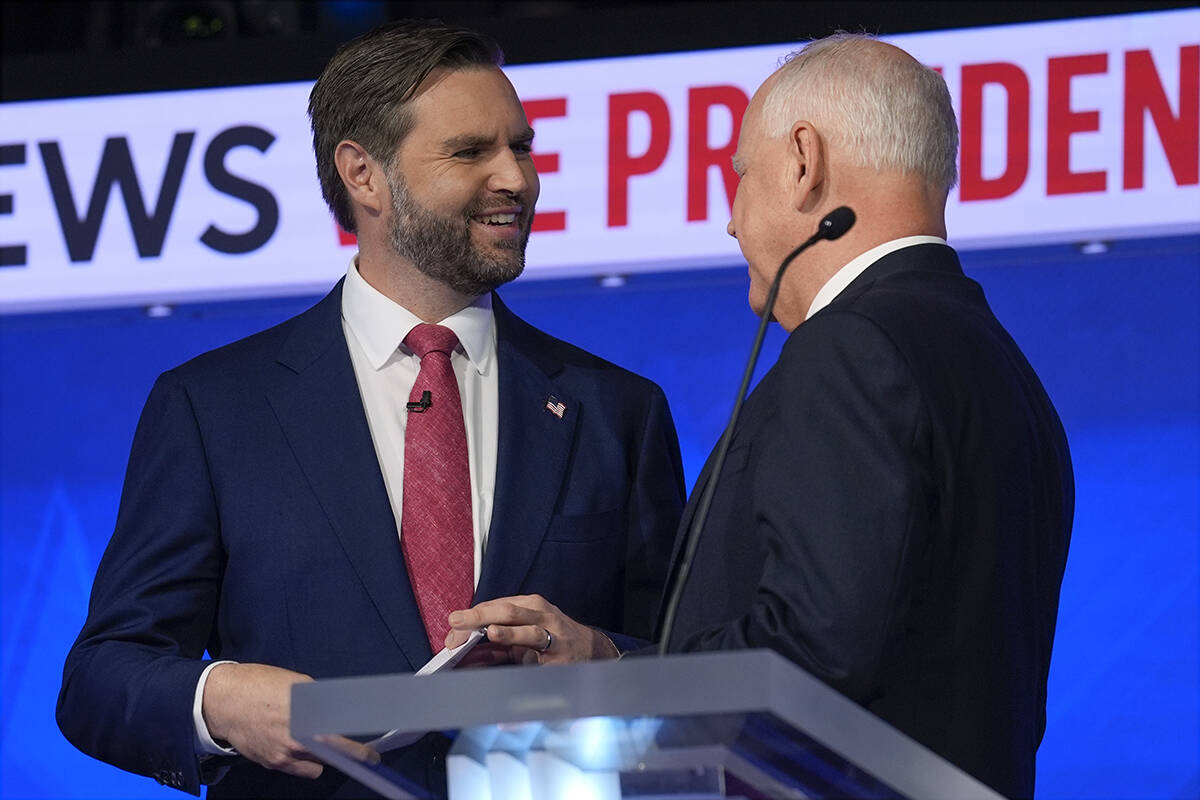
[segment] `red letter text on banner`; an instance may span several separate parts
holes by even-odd
[[[536,129],[535,120],[542,118],[556,118],[565,117],[567,113],[567,99],[563,97],[522,101],[528,123]],[[561,210],[547,211],[539,210],[534,219],[532,231],[561,231],[566,229],[566,212]],[[532,156],[535,168],[540,175],[555,173],[559,171],[559,153],[539,153],[535,152]]]
[[[1027,177],[1029,166],[1029,138],[1030,90],[1028,78],[1018,65],[1004,62],[964,65],[961,73],[962,109],[960,199],[966,201],[998,199],[1011,195],[1021,187]],[[990,84],[1002,86],[1007,96],[1006,113],[1006,149],[1003,173],[993,178],[984,178],[983,173],[983,137],[984,133],[983,106],[984,87]]]
[[[1070,164],[1070,138],[1077,133],[1099,131],[1100,115],[1098,110],[1071,111],[1071,79],[1078,75],[1102,74],[1107,72],[1108,56],[1106,52],[1087,55],[1051,58],[1048,63],[1047,148],[1047,195],[1099,192],[1106,190],[1107,176],[1105,171],[1072,172]]]
[[[730,161],[736,150],[741,121],[748,104],[748,97],[739,87],[725,85],[689,89],[688,118],[687,220],[692,221],[706,220],[708,216],[708,175],[711,167],[717,166],[723,179],[727,199],[730,209],[737,189],[737,176]],[[711,109],[722,105],[732,116],[731,137],[726,143],[712,149],[709,144],[709,117]]]
[[[1180,186],[1200,184],[1200,45],[1180,47],[1179,115],[1173,115],[1164,87],[1148,50],[1129,51],[1125,55],[1124,130],[1124,189],[1135,189],[1144,187],[1145,147],[1145,112],[1150,113],[1176,184]]]
[[[656,170],[665,161],[670,141],[670,116],[668,106],[661,96],[651,91],[610,95],[609,102],[608,214],[607,227],[620,227],[628,224],[628,196],[629,180],[632,176],[648,174]],[[649,143],[645,152],[636,156],[629,152],[629,118],[636,112],[644,113],[649,118],[650,128]]]

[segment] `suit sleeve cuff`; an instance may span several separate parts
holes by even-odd
[[[615,657],[618,661],[628,653],[646,647],[649,643],[645,640],[631,636],[598,628],[593,628],[599,633],[608,641],[615,653]]]
[[[208,730],[202,714],[203,700],[203,694],[207,679],[212,669],[219,664],[228,663],[238,663],[231,661],[214,661],[208,665],[200,675],[195,691],[193,705],[193,718],[196,735],[196,751],[198,756],[235,756],[239,753],[233,748],[219,744],[213,739]]]

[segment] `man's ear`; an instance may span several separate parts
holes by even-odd
[[[343,140],[337,145],[334,158],[335,166],[340,177],[354,206],[362,207],[366,214],[377,215],[389,206],[390,198],[386,177],[382,167],[361,145],[351,140]]]
[[[793,124],[789,134],[789,153],[794,170],[790,184],[792,197],[791,204],[795,209],[802,211],[809,207],[819,195],[824,179],[826,164],[823,139],[813,124],[805,120],[800,120]]]

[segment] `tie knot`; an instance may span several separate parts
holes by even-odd
[[[405,338],[404,342],[418,357],[423,359],[428,352],[443,352],[450,355],[458,343],[457,335],[450,329],[441,325],[421,323],[414,327]]]

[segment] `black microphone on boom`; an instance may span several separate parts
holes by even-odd
[[[760,319],[760,324],[729,421],[720,439],[709,476],[686,534],[679,568],[674,579],[665,612],[658,647],[659,656],[666,653],[679,603],[694,559],[716,487],[764,340],[766,328],[771,318],[784,273],[795,258],[818,241],[838,239],[852,227],[856,219],[854,212],[848,206],[839,206],[821,219],[816,232],[807,240],[790,252],[782,262],[771,285]]]

